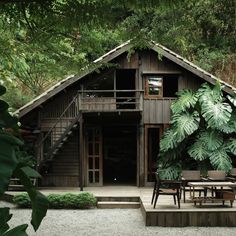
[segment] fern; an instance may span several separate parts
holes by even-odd
[[[190,107],[194,107],[198,99],[197,95],[195,94],[190,90],[184,89],[186,90],[184,90],[177,92],[178,97],[179,96],[177,100],[172,103],[171,108],[172,112],[174,113],[178,113],[183,112],[190,108]]]

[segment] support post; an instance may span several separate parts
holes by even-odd
[[[80,151],[80,166],[79,170],[80,168],[79,177],[80,187],[80,191],[83,191],[83,178],[84,180],[83,175],[84,175],[83,170],[83,166],[84,160],[83,162],[84,156],[84,150],[83,146],[84,142],[83,135],[83,116],[81,110],[80,112],[80,127],[79,125],[80,131],[79,135],[80,147],[79,145]]]

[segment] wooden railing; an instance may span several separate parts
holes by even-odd
[[[79,109],[83,111],[137,111],[142,111],[143,109],[143,91],[141,90],[81,90],[83,91],[79,91]]]
[[[79,119],[79,111],[77,111],[69,120],[68,117],[68,112],[78,105],[78,94],[76,94],[61,114],[56,119],[52,126],[51,125],[49,129],[42,138],[38,145],[39,149],[40,150],[41,150],[39,163],[43,160],[50,159],[50,158],[57,150],[63,143],[67,137],[68,134],[78,121]]]

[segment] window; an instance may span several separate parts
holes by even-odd
[[[148,98],[160,98],[164,97],[169,98],[176,97],[176,93],[178,90],[178,75],[148,75],[145,79],[145,97]]]
[[[155,77],[151,77],[147,78],[146,83],[146,96],[155,97],[161,97],[162,95],[163,78],[159,76],[157,78],[157,76]]]

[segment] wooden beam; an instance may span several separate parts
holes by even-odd
[[[84,142],[83,135],[83,115],[81,111],[80,114],[80,122],[79,131],[80,131],[79,136],[80,146],[79,144],[80,151],[80,156],[79,154],[80,161],[80,163],[79,170],[80,168],[79,175],[80,191],[83,191],[84,179],[84,170],[83,172],[84,166],[83,168],[84,160],[84,150],[83,146]]]

